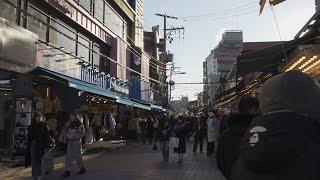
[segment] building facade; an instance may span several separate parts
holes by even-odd
[[[236,63],[237,58],[241,53],[242,49],[243,37],[242,31],[229,30],[222,33],[222,38],[217,46],[212,50],[207,58],[206,57],[205,63],[206,67],[205,72],[207,72],[203,75],[207,76],[204,78],[206,82],[205,89],[208,93],[209,97],[209,102],[212,104],[214,101],[215,97],[220,91],[224,91],[227,83],[227,77],[230,72],[234,67]]]
[[[53,121],[57,123],[60,119],[67,120],[62,114],[69,114],[75,111],[89,111],[94,114],[113,111],[119,120],[128,116],[130,108],[137,110],[150,110],[154,108],[162,110],[161,102],[156,102],[151,98],[151,92],[156,91],[150,88],[157,88],[164,84],[158,80],[150,77],[149,70],[149,62],[151,58],[146,58],[143,49],[143,0],[8,0],[0,0],[0,54],[0,93],[3,97],[0,102],[1,107],[7,106],[12,108],[3,110],[9,114],[0,118],[0,130],[7,129],[10,135],[5,142],[9,144],[15,143],[13,148],[15,153],[22,152],[25,145],[25,140],[15,140],[16,135],[11,132],[24,132],[26,128],[31,122],[32,112],[40,111]],[[151,82],[160,84],[158,86],[151,86]]]

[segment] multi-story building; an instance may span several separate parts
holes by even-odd
[[[236,63],[237,56],[241,54],[242,49],[243,37],[242,31],[227,30],[222,34],[222,38],[218,45],[212,50],[208,56],[205,61],[206,67],[206,71],[205,78],[206,82],[205,91],[207,90],[209,97],[210,103],[213,103],[215,96],[219,93],[218,91],[221,84],[223,88],[223,90],[226,83],[226,78],[229,73],[232,69]]]
[[[0,107],[5,103],[9,103],[20,107],[4,111],[11,112],[14,116],[7,115],[9,120],[16,122],[22,120],[16,115],[22,112],[27,114],[23,124],[18,124],[27,126],[31,120],[31,113],[37,110],[42,111],[46,116],[51,113],[50,117],[59,118],[59,113],[70,113],[80,109],[94,113],[113,111],[117,117],[126,117],[130,107],[142,110],[150,110],[152,107],[150,82],[162,84],[159,80],[151,78],[149,74],[149,59],[144,58],[143,45],[143,0],[9,0],[0,0],[0,92],[1,96]],[[9,127],[10,133],[15,131],[18,127]],[[0,119],[0,125],[6,120],[3,115]],[[29,104],[37,104],[38,106],[29,108]],[[23,145],[23,141],[14,141],[21,144],[20,151]],[[15,138],[12,134],[11,140]]]

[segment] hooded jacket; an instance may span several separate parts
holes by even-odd
[[[243,138],[240,149],[240,155],[235,163],[234,163],[230,180],[299,180],[303,179],[308,180],[319,180],[320,178],[319,164],[320,160],[320,128],[317,122],[309,117],[297,113],[286,111],[279,111],[277,112],[269,113],[255,119]]]
[[[229,178],[231,173],[232,165],[236,160],[240,152],[240,146],[241,140],[246,131],[250,126],[250,124],[254,116],[253,116],[249,114],[233,114],[227,119],[227,123],[229,126],[227,130],[222,133],[220,140],[218,144],[217,155],[217,164],[219,169],[226,178]]]

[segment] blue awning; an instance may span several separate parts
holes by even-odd
[[[154,109],[163,110],[162,106],[151,104],[151,108]]]
[[[98,86],[70,77],[59,73],[48,70],[43,68],[39,68],[40,70],[53,75],[60,78],[65,80],[69,82],[68,83],[69,87],[95,94],[111,98],[118,99],[119,97],[119,96],[112,92],[98,87]]]
[[[138,108],[144,109],[147,110],[151,110],[151,107],[147,105],[145,105],[132,101],[128,99],[124,99],[120,98],[121,99],[117,99],[117,101],[118,103],[126,105],[131,106]]]

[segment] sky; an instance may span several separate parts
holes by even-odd
[[[315,12],[315,0],[288,0],[274,7],[274,16],[271,8],[268,4],[260,17],[259,15],[259,0],[144,0],[144,31],[151,31],[152,26],[159,25],[163,30],[163,18],[154,15],[160,13],[178,17],[178,20],[168,20],[167,28],[184,26],[185,30],[185,34],[181,33],[171,34],[174,40],[172,44],[168,44],[167,50],[171,51],[174,55],[174,62],[176,66],[181,67],[181,71],[188,73],[184,75],[177,75],[173,76],[173,80],[177,83],[201,83],[203,76],[202,63],[219,41],[223,31],[228,30],[243,30],[244,42],[270,41],[291,40],[311,17]],[[203,85],[194,85],[176,84],[172,94],[173,99],[178,99],[182,96],[188,96],[190,100],[195,100],[197,96],[203,89]],[[279,28],[278,32],[277,23]]]

